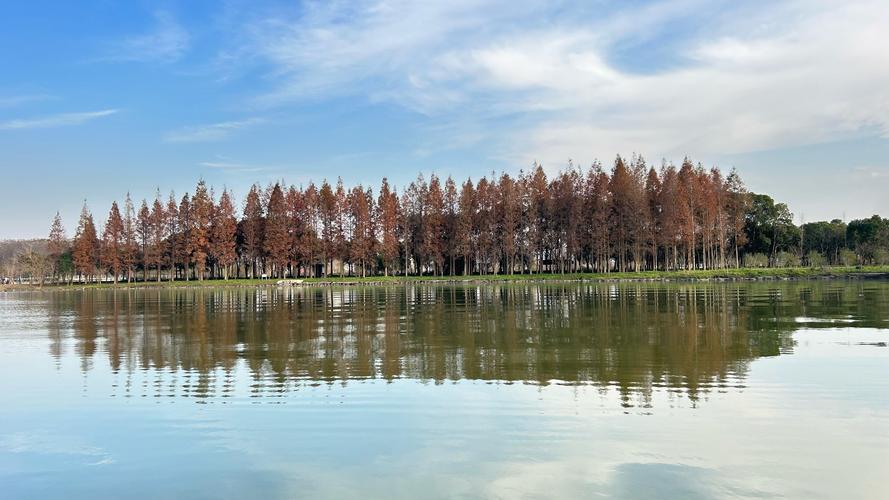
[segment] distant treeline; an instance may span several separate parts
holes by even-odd
[[[114,202],[100,231],[85,203],[74,237],[70,241],[57,213],[44,252],[21,253],[16,263],[30,275],[68,279],[159,280],[243,277],[285,277],[351,275],[429,274],[433,275],[594,272],[843,264],[889,263],[889,221],[876,216],[847,224],[838,220],[796,226],[789,208],[765,195],[748,193],[735,170],[725,177],[718,168],[706,169],[686,159],[678,168],[671,164],[650,168],[642,157],[618,158],[609,172],[597,163],[586,169],[571,167],[549,179],[539,164],[515,177],[505,174],[457,184],[452,178],[419,177],[398,193],[384,178],[376,196],[368,186],[345,187],[342,182],[295,187],[280,183],[251,187],[240,209],[227,189],[218,196],[201,180],[192,194],[142,201],[138,209],[127,194],[122,208]]]

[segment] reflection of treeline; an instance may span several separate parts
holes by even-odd
[[[241,365],[252,373],[254,391],[284,392],[303,384],[382,378],[407,378],[439,382],[464,379],[513,382],[587,384],[618,388],[627,397],[635,395],[645,398],[658,387],[677,389],[693,398],[714,387],[739,385],[753,359],[775,355],[793,347],[788,333],[800,327],[836,326],[830,319],[855,320],[861,325],[883,325],[885,313],[879,306],[889,300],[889,287],[879,283],[842,284],[804,283],[800,284],[683,286],[515,285],[480,287],[355,287],[351,288],[135,290],[68,292],[51,294],[52,354],[60,357],[66,329],[72,328],[84,371],[102,350],[114,371],[166,373],[178,379],[157,384],[202,395],[231,393],[234,370]]]

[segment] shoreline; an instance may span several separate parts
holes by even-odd
[[[656,271],[596,273],[486,275],[452,276],[403,276],[341,277],[278,279],[214,279],[201,281],[123,282],[118,283],[54,284],[37,285],[23,284],[0,285],[0,291],[61,291],[95,289],[145,289],[222,287],[245,288],[262,288],[266,287],[285,288],[336,286],[385,286],[411,284],[500,284],[523,283],[569,283],[706,282],[770,281],[844,279],[889,279],[889,266],[871,266],[851,267],[812,268],[764,268],[676,271]]]

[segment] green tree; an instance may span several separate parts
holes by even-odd
[[[798,251],[800,239],[800,229],[793,224],[793,216],[788,207],[782,203],[775,203],[771,197],[761,194],[752,194],[750,210],[747,212],[745,229],[748,241],[747,246],[747,251],[768,254],[770,265],[774,265],[778,251]]]
[[[847,229],[847,238],[849,247],[854,250],[863,263],[875,263],[880,250],[889,249],[889,220],[884,219],[877,215],[873,215],[872,217],[865,219],[854,220],[849,223]]]

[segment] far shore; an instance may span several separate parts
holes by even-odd
[[[31,290],[136,289],[219,287],[298,287],[351,285],[374,286],[409,284],[482,284],[588,282],[614,283],[625,282],[690,282],[834,279],[889,279],[889,266],[850,266],[842,267],[745,268],[733,269],[675,271],[654,271],[599,273],[555,273],[499,275],[415,276],[371,276],[367,277],[335,276],[314,278],[262,279],[224,279],[177,281],[150,281],[85,283],[32,285],[26,284],[0,285],[0,291]]]

